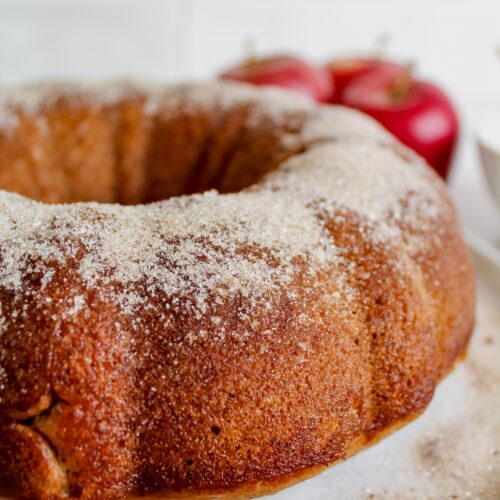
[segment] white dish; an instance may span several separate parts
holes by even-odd
[[[492,116],[485,121],[479,131],[478,138],[478,144],[481,160],[486,177],[487,182],[492,193],[500,208],[500,114]]]
[[[430,405],[423,415],[407,426],[367,450],[311,479],[268,498],[275,500],[340,500],[467,499],[500,500],[500,258],[491,246],[485,251],[479,239],[472,237],[471,246],[478,274],[478,295],[477,324],[467,356],[439,386]]]

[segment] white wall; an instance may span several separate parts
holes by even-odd
[[[130,75],[156,79],[176,79],[207,78],[230,62],[242,58],[244,41],[252,38],[259,53],[294,50],[321,62],[331,54],[368,50],[379,34],[388,33],[391,38],[388,55],[404,60],[416,60],[422,73],[436,79],[449,90],[460,110],[464,125],[464,138],[453,184],[453,191],[459,202],[465,222],[484,234],[500,233],[499,220],[478,173],[479,169],[473,142],[473,134],[478,122],[495,108],[500,109],[500,57],[495,55],[494,46],[500,44],[500,0],[0,0],[0,85],[51,78],[107,78]],[[478,196],[482,205],[478,211]]]

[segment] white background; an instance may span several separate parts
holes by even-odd
[[[500,57],[495,52],[495,46],[500,46],[500,0],[131,0],[0,0],[0,85],[12,85],[27,81],[60,78],[99,79],[128,76],[162,80],[207,79],[229,63],[241,59],[245,45],[250,39],[260,54],[289,51],[300,53],[320,62],[335,54],[360,53],[372,50],[375,41],[382,33],[391,36],[387,55],[405,61],[416,60],[420,73],[437,81],[448,90],[459,109],[463,124],[462,140],[451,183],[451,188],[466,226],[491,239],[500,241],[500,217],[485,186],[475,146],[475,134],[483,119],[500,108]]]

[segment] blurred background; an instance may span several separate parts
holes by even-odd
[[[500,45],[500,0],[140,0],[0,0],[0,84],[4,86],[49,79],[74,79],[97,80],[126,77],[167,81],[180,81],[212,78],[221,70],[243,59],[250,43],[258,56],[285,52],[303,55],[313,61],[323,62],[334,56],[371,53],[381,36],[387,41],[386,56],[397,61],[416,61],[420,75],[438,83],[451,97],[459,111],[462,133],[449,184],[465,226],[493,242],[500,242],[500,214],[486,185],[477,150],[476,137],[483,123],[491,115],[500,113],[500,55],[496,50]]]

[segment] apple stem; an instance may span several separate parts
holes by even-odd
[[[243,41],[242,46],[243,44],[243,50],[244,56],[245,66],[251,66],[255,64],[258,60],[257,55],[257,50],[256,46],[257,46],[255,38],[251,36],[247,36]]]
[[[413,75],[416,65],[415,61],[412,61],[406,65],[402,72],[395,80],[392,86],[389,91],[390,96],[397,102],[405,100],[408,95],[411,88],[412,83],[413,79]]]
[[[386,54],[389,46],[392,40],[391,34],[387,33],[380,33],[375,39],[373,43],[373,47],[372,52],[376,59],[383,59]]]

